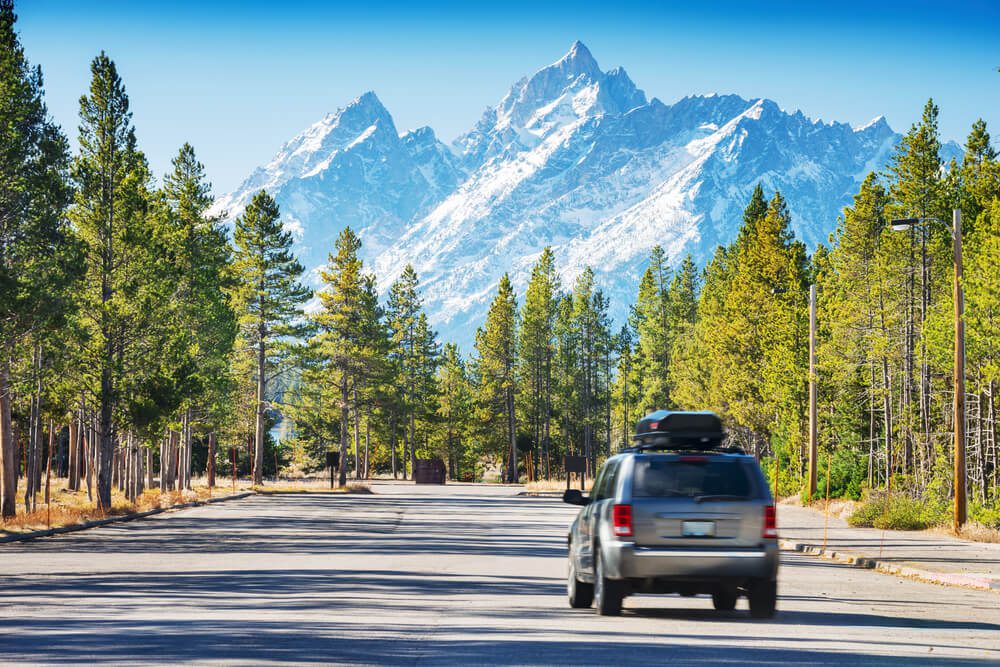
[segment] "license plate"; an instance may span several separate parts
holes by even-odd
[[[682,521],[682,536],[687,537],[715,537],[715,522],[711,521]]]

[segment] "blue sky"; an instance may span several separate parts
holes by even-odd
[[[159,175],[184,141],[193,143],[219,194],[234,188],[254,167],[268,161],[285,140],[368,89],[376,91],[402,131],[429,124],[446,142],[472,126],[486,107],[496,103],[514,81],[559,58],[577,38],[585,43],[605,70],[622,64],[640,88],[668,103],[689,94],[719,92],[771,98],[788,110],[800,109],[810,117],[859,124],[883,113],[898,132],[917,120],[925,100],[932,95],[941,107],[940,124],[944,138],[963,141],[973,120],[982,116],[1000,139],[1000,2],[775,2],[759,8],[748,2],[665,3],[605,2],[542,3],[513,1],[504,3],[316,2],[290,0],[268,2],[27,0],[18,4],[19,29],[30,60],[44,69],[49,110],[75,141],[79,98],[89,84],[89,62],[102,48],[116,61],[131,99],[140,144]]]

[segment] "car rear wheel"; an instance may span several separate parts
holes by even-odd
[[[567,593],[568,593],[569,603],[572,608],[587,608],[592,605],[594,597],[594,585],[578,580],[573,557],[571,553],[568,560]]]
[[[736,590],[727,588],[718,588],[712,592],[713,605],[716,610],[723,611],[732,611],[736,606],[738,594]]]
[[[749,603],[751,616],[755,618],[769,618],[773,617],[776,611],[777,584],[775,580],[765,579],[754,581],[749,588]]]
[[[603,560],[600,556],[600,548],[595,546],[594,553],[595,575],[594,593],[597,613],[603,616],[615,616],[620,614],[624,597],[621,582],[606,578],[604,569]]]

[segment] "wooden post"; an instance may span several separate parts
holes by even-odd
[[[829,513],[830,487],[830,481],[832,462],[832,454],[828,454],[828,467],[826,479],[826,493],[825,514],[823,540],[823,550],[825,551],[827,544],[827,536]]]

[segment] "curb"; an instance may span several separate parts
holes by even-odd
[[[815,545],[784,540],[779,540],[779,545],[782,550],[793,551],[863,569],[871,569],[881,573],[915,579],[931,583],[996,592],[1000,594],[1000,579],[980,575],[936,572],[898,564],[849,552],[826,549]]]
[[[164,508],[156,508],[146,511],[94,520],[78,524],[7,536],[0,538],[0,544],[25,541],[85,530],[114,523],[123,523],[171,511],[201,506],[225,501],[241,499],[255,494],[252,490],[238,494],[213,498],[174,505]]]
[[[516,494],[516,495],[520,497],[554,498],[562,498],[564,492],[558,491],[522,491]]]
[[[310,490],[288,490],[284,491],[266,490],[258,490],[255,494],[264,496],[285,495],[338,496],[377,495],[372,491],[340,491],[318,490],[314,491]]]

